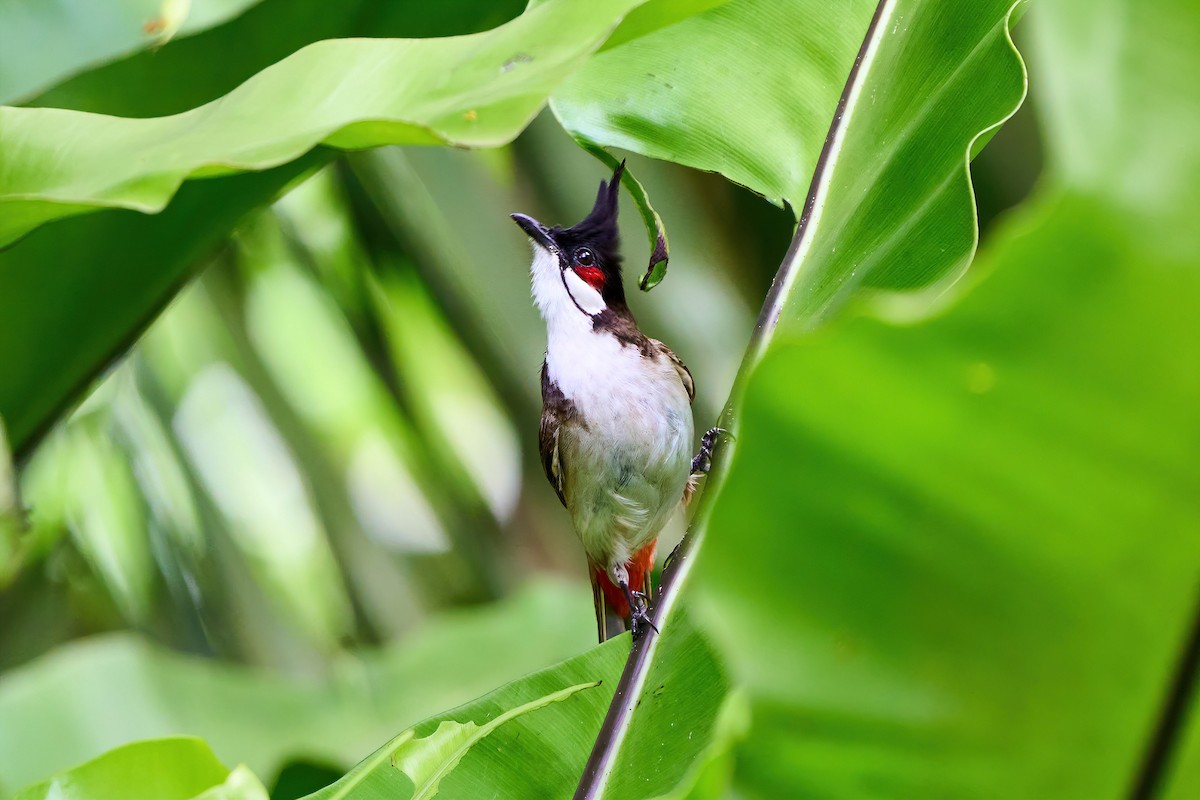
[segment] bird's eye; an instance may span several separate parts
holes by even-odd
[[[581,248],[575,252],[575,262],[582,266],[589,266],[594,264],[594,255],[590,249],[586,248]]]

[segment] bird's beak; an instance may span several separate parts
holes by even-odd
[[[524,214],[513,213],[512,218],[536,244],[551,252],[555,251],[555,246],[547,228],[536,220]]]

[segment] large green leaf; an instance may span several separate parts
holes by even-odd
[[[1200,435],[1195,409],[1200,399],[1190,352],[1200,345],[1194,313],[1200,298],[1200,271],[1141,251],[1110,207],[1068,197],[1029,214],[995,247],[994,275],[948,315],[912,328],[863,319],[809,340],[780,342],[750,381],[738,451],[711,523],[697,577],[716,621],[719,640],[756,696],[754,732],[743,753],[745,780],[765,797],[800,784],[819,797],[859,797],[872,786],[889,796],[987,796],[999,785],[1014,797],[1115,797],[1128,786],[1151,732],[1192,612],[1196,586],[1200,473],[1190,451]],[[1086,756],[1064,757],[1063,741],[1087,741]]]
[[[464,706],[423,722],[364,761],[338,784],[314,795],[314,800],[337,797],[377,797],[407,788],[410,783],[426,788],[433,782],[415,777],[433,774],[428,764],[419,763],[433,758],[448,768],[435,785],[443,797],[471,798],[493,794],[503,797],[566,797],[576,784],[603,717],[628,650],[628,637],[618,637],[577,657],[514,682]],[[711,712],[729,690],[727,679],[706,641],[685,618],[677,623],[677,634],[662,651],[666,667],[642,700],[648,720],[631,739],[637,748],[622,756],[614,798],[649,798],[668,794],[684,781],[695,784],[721,776],[697,774],[691,767],[713,742],[726,747],[736,723]],[[485,733],[486,737],[459,752],[462,742]],[[504,725],[490,730],[489,724],[502,720]],[[570,702],[557,702],[572,693]]]
[[[770,0],[732,0],[678,24],[601,52],[554,93],[551,107],[565,128],[580,140],[620,148],[722,174],[774,201],[800,207],[840,94],[874,7],[870,0],[831,4],[805,0],[781,3]]]
[[[584,4],[553,0],[491,31],[460,37],[396,40],[332,40],[315,43],[269,67],[218,101],[168,118],[130,119],[47,108],[0,108],[0,145],[6,153],[5,170],[0,175],[0,247],[41,224],[90,209],[119,207],[151,212],[162,210],[184,179],[267,168],[293,160],[320,143],[350,149],[392,144],[452,144],[464,146],[494,146],[512,140],[538,111],[552,89],[601,45],[621,17],[643,0],[613,0]]]
[[[167,39],[196,33],[224,22],[260,0],[108,0],[102,3],[79,3],[72,0],[5,0],[0,6],[0,103],[15,102],[80,70],[149,46],[160,45]]]
[[[960,276],[973,255],[977,234],[967,164],[975,143],[1017,109],[1024,94],[1023,66],[1008,36],[1012,0],[959,4],[889,0],[878,4],[871,40],[862,49],[852,90],[837,101],[874,4],[775,3],[768,0],[736,0],[598,56],[554,94],[552,107],[566,128],[582,140],[631,150],[719,172],[776,202],[789,201],[807,232],[790,254],[768,306],[772,322],[783,313],[787,324],[808,327],[839,308],[861,290],[942,288]],[[823,143],[818,183],[809,188]],[[835,115],[841,124],[827,137],[828,123]]]
[[[8,241],[40,222],[101,207],[163,208],[185,177],[223,173],[237,166],[259,169],[293,158],[323,139],[342,147],[398,142],[489,144],[513,138],[545,100],[546,93],[603,41],[622,15],[640,0],[613,0],[584,6],[555,0],[497,29],[471,36],[422,41],[345,41],[318,43],[264,71],[224,98],[181,117],[134,120],[48,109],[0,109],[0,141],[6,142],[5,169],[0,172],[0,206],[11,200],[0,229],[13,222]],[[187,269],[248,210],[269,200],[296,176],[330,156],[318,152],[243,181],[244,195],[233,178],[189,182],[161,216],[187,225],[132,220],[118,215],[37,235],[0,255],[0,299],[14,307],[0,312],[0,364],[13,379],[0,384],[0,415],[7,419],[14,449],[20,457],[106,362],[117,356],[187,276]],[[174,96],[205,97],[294,40],[270,25],[267,4],[225,27],[163,48],[171,57],[162,67],[140,56],[104,72],[106,79],[65,95],[64,102],[133,113],[169,107]],[[446,32],[448,13],[406,15],[394,10],[371,12],[381,30]],[[669,13],[631,24],[627,37],[684,15],[689,4],[667,3]],[[189,139],[196,147],[180,148],[180,118],[193,119],[211,135]],[[23,137],[42,138],[41,125],[64,147],[54,153]],[[129,95],[128,86],[143,87],[145,77],[166,81],[159,92]],[[313,28],[312,15],[296,6],[301,31]],[[335,32],[359,27],[339,15],[332,22]],[[65,306],[88,305],[89,312],[65,313]],[[56,365],[48,380],[39,374],[46,363]],[[76,191],[97,192],[89,199],[67,196]],[[97,260],[120,266],[102,271],[94,266]],[[397,83],[393,74],[425,77]]]
[[[1154,776],[1156,789],[1159,785],[1166,787],[1161,795],[1168,800],[1186,800],[1200,793],[1200,723],[1194,710],[1195,702],[1194,697],[1189,706],[1182,709],[1183,713],[1182,720],[1186,720],[1186,730],[1176,732],[1181,736],[1170,740],[1170,747],[1164,751],[1167,763],[1159,765],[1166,770]],[[1194,673],[1188,677],[1194,687],[1197,676]]]
[[[84,656],[55,670],[35,669],[10,679],[0,696],[3,725],[6,781],[16,782],[50,761],[75,756],[64,737],[85,738],[108,726],[137,727],[136,735],[206,727],[220,750],[272,770],[283,754],[328,760],[384,725],[393,727],[417,705],[445,702],[437,687],[442,684],[460,695],[471,690],[463,680],[480,681],[480,666],[495,680],[497,660],[507,653],[525,663],[546,656],[528,648],[529,633],[557,613],[577,633],[588,634],[578,621],[587,615],[583,605],[552,601],[496,630],[495,616],[470,628],[487,642],[456,637],[453,652],[418,646],[396,652],[399,670],[368,661],[348,668],[329,692],[158,654],[148,658],[139,648],[117,647],[118,664]],[[560,797],[568,795],[578,779],[628,650],[628,638],[621,637],[554,667],[526,676],[466,705],[420,723],[371,756],[315,798],[370,797],[416,789],[414,796],[477,797],[490,791],[513,797]],[[706,776],[692,773],[691,765],[720,730],[708,709],[728,691],[726,681],[705,641],[684,621],[663,654],[670,667],[643,701],[653,720],[639,731],[616,797],[654,797],[669,792],[685,777],[696,783]],[[81,714],[94,703],[117,704],[120,714],[94,716],[73,724],[52,709]],[[117,796],[143,755],[131,756],[109,784],[111,796]],[[527,641],[521,649],[510,646],[518,637]],[[111,766],[110,756],[94,763]]]
[[[544,583],[488,610],[458,613],[436,620],[394,647],[342,660],[325,682],[296,680],[164,652],[135,637],[117,636],[76,642],[0,678],[0,795],[130,741],[181,734],[202,736],[227,763],[245,763],[268,781],[292,758],[349,766],[408,725],[489,691],[497,685],[585,650],[594,640],[594,632],[583,622],[590,618],[590,596],[583,588]],[[574,683],[609,678],[610,672],[579,672]],[[620,667],[621,653],[603,656],[615,672]]]
[[[1191,626],[1200,567],[1199,383],[1193,354],[1200,348],[1200,239],[1193,224],[1200,160],[1179,131],[1200,128],[1196,103],[1180,103],[1200,45],[1200,19],[1188,4],[1085,3],[1057,0],[1036,18],[1034,76],[1041,79],[1050,162],[1042,197],[1006,225],[990,246],[983,268],[992,273],[953,309],[919,324],[860,318],[807,337],[778,335],[747,385],[738,447],[712,516],[691,593],[753,698],[754,727],[739,755],[738,773],[746,796],[895,797],[1143,797],[1160,776],[1143,774],[1156,749],[1178,744],[1159,735]],[[1096,90],[1098,63],[1115,79]],[[1121,38],[1115,48],[1098,33]]]
[[[324,39],[368,36],[418,38],[459,35],[487,30],[511,19],[522,11],[522,0],[444,0],[438,3],[379,3],[374,0],[343,0],[335,5],[319,0],[261,0],[239,17],[205,32],[173,40],[166,44],[90,70],[61,83],[21,105],[66,108],[132,117],[162,116],[183,112],[226,94],[258,72],[311,43]]]
[[[504,797],[567,797],[575,786],[600,724],[628,649],[628,638],[619,637],[577,658],[514,683],[458,710],[425,722],[414,730],[419,737],[432,733],[445,719],[482,724],[513,707],[528,703],[566,685],[602,679],[603,687],[582,693],[569,704],[552,705],[531,716],[519,718],[501,728],[468,753],[457,770],[441,785],[445,796],[469,798],[495,792]],[[679,624],[679,633],[662,652],[666,669],[641,699],[648,721],[632,738],[636,748],[622,756],[614,798],[650,798],[669,792],[690,773],[690,767],[721,731],[712,710],[728,692],[728,681],[706,641],[686,618]]]
[[[210,795],[205,792],[225,783],[230,774],[200,739],[170,738],[127,745],[19,792],[13,800],[108,800],[119,797],[123,800],[189,800],[203,794],[207,798],[226,797],[230,800],[257,800],[250,792],[254,782],[247,782],[243,773],[237,773],[242,790],[235,794]]]
[[[600,685],[597,680],[555,690],[494,715],[481,724],[469,719],[463,723],[448,718],[439,720],[435,729],[419,737],[414,729],[402,733],[335,783],[311,795],[312,800],[340,800],[344,798],[368,798],[384,796],[400,798],[430,798],[438,794],[442,783],[453,773],[467,755],[488,736],[509,722]],[[460,780],[454,796],[468,797],[497,790],[497,782],[486,766],[475,767],[469,781]],[[561,732],[540,723],[536,729],[544,735],[555,737]],[[513,757],[502,748],[497,748],[491,758],[497,761]],[[513,788],[528,793],[530,781],[523,780]]]

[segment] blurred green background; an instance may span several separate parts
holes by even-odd
[[[405,726],[592,646],[594,633],[581,552],[536,457],[543,327],[528,297],[528,243],[508,218],[515,210],[564,225],[583,217],[605,172],[545,111],[511,145],[480,151],[411,147],[356,152],[299,173],[289,193],[247,217],[188,268],[194,278],[44,440],[16,460],[18,523],[0,523],[0,795],[130,740],[184,732],[205,737],[220,757],[249,764],[280,799],[320,788]],[[1195,346],[1194,277],[1174,299],[1155,281],[1133,281],[1115,313],[1060,314],[1093,285],[1085,262],[1054,278],[1052,270],[1093,246],[1099,264],[1128,243],[1094,244],[1116,213],[1058,185],[1084,157],[1054,129],[1054,87],[1039,89],[1035,57],[1031,96],[972,163],[985,270],[1001,274],[990,295],[961,292],[973,324],[945,317],[922,329],[862,322],[780,347],[751,383],[745,459],[757,467],[732,485],[713,525],[760,532],[721,540],[703,568],[712,601],[738,605],[752,624],[717,627],[716,639],[739,652],[776,651],[737,673],[751,687],[787,685],[788,654],[810,659],[815,683],[841,669],[838,654],[872,646],[804,616],[822,607],[849,629],[902,597],[947,649],[989,653],[989,635],[959,641],[954,624],[929,614],[930,596],[963,590],[954,571],[977,557],[1004,577],[968,596],[1003,596],[1035,570],[997,530],[1046,531],[1036,565],[1050,573],[1066,561],[1132,559],[1133,588],[1160,576],[1102,530],[1154,523],[1180,557],[1170,582],[1171,633],[1191,609],[1186,587],[1196,576],[1196,470],[1183,466],[1144,493],[1116,472],[1080,477],[1093,446],[1107,458],[1118,442],[1169,437],[1125,422],[1120,384],[1185,373],[1178,352],[1156,356],[1168,336]],[[32,14],[33,4],[0,0],[0,102],[136,116],[167,115],[205,103],[311,40],[348,36],[433,36],[486,30],[520,13],[524,3],[445,2],[437,8],[362,0],[335,4],[275,1],[214,3],[146,49],[144,40],[60,54],[41,44],[95,19]],[[793,234],[793,214],[715,175],[631,154],[629,162],[671,232],[671,274],[652,294],[632,290],[649,253],[631,200],[622,201],[630,305],[647,333],[670,344],[695,375],[697,428],[708,427],[726,402],[761,304]],[[751,796],[779,796],[792,785],[777,764],[846,754],[797,755],[762,730],[750,738]],[[1068,329],[1047,366],[1012,342],[1011,315],[1031,321],[1040,308]],[[1129,493],[1128,516],[1115,522],[1062,511],[1047,475],[1066,492]],[[1145,417],[1167,415],[1194,459],[1194,378],[1182,393],[1164,379],[1166,404],[1131,402]],[[789,687],[754,708],[775,723],[842,731],[842,717],[790,719],[818,690]],[[888,530],[980,530],[930,569],[924,545],[888,541]],[[764,569],[782,529],[806,531],[813,572]],[[1062,598],[1031,595],[1017,616],[981,600],[972,624],[1033,616]],[[999,384],[1002,422],[936,393],[943,379],[985,404]],[[1061,227],[1051,251],[1018,252],[1044,214]],[[987,696],[994,675],[967,671],[928,679]],[[1043,409],[1069,406],[1085,431],[1118,431],[1098,445]],[[1051,633],[1017,633],[1003,644],[1052,652]],[[882,708],[924,702],[873,680]],[[1088,582],[1059,586],[1071,610],[1087,608]],[[1026,685],[1058,692],[1054,681],[1036,663]],[[1016,270],[1044,262],[1046,280],[1021,283]],[[1047,732],[1026,754],[1035,762],[1056,746]],[[777,638],[764,620],[784,618],[795,641]],[[989,719],[1007,698],[997,691],[974,718]],[[664,556],[685,529],[678,518],[659,546]],[[1164,337],[1138,339],[1150,317],[1162,321]],[[1189,244],[1171,251],[1184,270],[1195,268]],[[1088,654],[1090,625],[1066,623]],[[1075,379],[1053,380],[1061,364],[1083,365]],[[1044,149],[1057,154],[1055,174],[1043,176]],[[1041,182],[1041,198],[1011,216]],[[858,568],[825,572],[844,556]],[[1009,498],[1037,499],[1014,511]],[[959,743],[979,732],[954,728]]]

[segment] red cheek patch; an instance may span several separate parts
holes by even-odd
[[[579,266],[573,268],[575,273],[590,286],[600,292],[605,284],[605,278],[602,270],[598,267],[593,266],[587,267]]]

